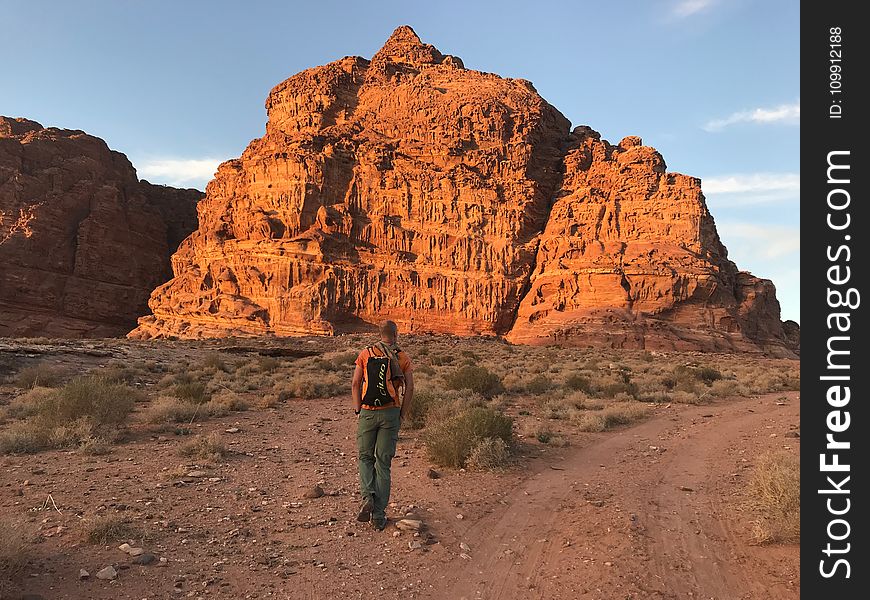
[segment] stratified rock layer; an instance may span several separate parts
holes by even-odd
[[[782,347],[785,340],[771,283],[737,271],[719,240],[696,178],[667,173],[661,155],[632,137],[613,147],[588,128],[576,129],[527,82],[466,69],[461,61],[421,42],[411,28],[401,26],[371,60],[351,56],[298,74],[273,88],[266,102],[268,120],[265,136],[252,142],[240,158],[222,164],[199,206],[199,229],[183,242],[172,260],[175,277],[155,290],[149,302],[153,315],[142,318],[132,337],[325,334],[364,329],[384,317],[397,321],[403,330],[496,335],[527,343],[728,349],[761,346]]]
[[[195,204],[203,193],[140,183],[131,164],[123,154],[110,150],[103,140],[75,130],[47,129],[32,121],[0,117],[0,336],[51,336],[68,337],[124,335],[147,310],[146,301],[153,288],[170,278],[169,257],[179,241],[196,228]]]

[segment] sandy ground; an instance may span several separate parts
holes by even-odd
[[[17,589],[7,589],[0,598],[88,599],[239,598],[600,599],[790,599],[799,597],[798,546],[751,546],[749,516],[740,509],[753,461],[766,450],[799,451],[799,396],[791,392],[697,406],[660,406],[648,421],[632,427],[598,434],[574,433],[564,449],[525,442],[517,468],[499,474],[441,470],[439,479],[429,478],[430,464],[417,432],[403,432],[393,470],[394,490],[391,519],[409,515],[424,521],[427,530],[417,536],[390,526],[382,533],[356,522],[355,419],[345,399],[297,400],[275,408],[248,411],[194,425],[194,433],[220,432],[233,454],[217,464],[188,462],[176,450],[188,437],[137,426],[109,456],[84,456],[75,452],[51,451],[28,456],[0,456],[0,519],[25,519],[38,528],[40,541]],[[147,532],[147,537],[130,541],[167,560],[165,565],[136,566],[114,543],[100,547],[82,541],[84,524],[100,515],[121,515]],[[114,582],[95,579],[96,571],[113,564],[120,574]],[[327,493],[318,499],[304,497],[316,483]],[[79,569],[87,570],[91,577],[80,581]]]

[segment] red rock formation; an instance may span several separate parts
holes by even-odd
[[[508,340],[525,343],[555,342],[580,346],[600,344],[617,347],[667,349],[744,350],[760,345],[774,351],[783,345],[784,335],[779,316],[780,310],[772,283],[740,271],[729,261],[703,197],[700,179],[667,172],[662,155],[633,135],[613,146],[587,127],[577,127],[571,135],[564,162],[566,171],[540,242],[534,271]]]
[[[79,131],[45,128],[33,121],[0,117],[0,336],[108,336],[124,334],[146,310],[145,303],[151,290],[170,277],[168,258],[178,241],[195,228],[195,203],[202,194],[194,190],[175,190],[138,182],[135,171],[124,155],[110,150],[102,140]]]
[[[132,337],[331,333],[367,328],[374,320],[393,318],[406,330],[506,335],[512,340],[534,343],[558,342],[644,347],[738,348],[757,341],[781,347],[783,336],[771,283],[738,272],[721,245],[696,178],[666,173],[661,155],[630,137],[614,148],[583,127],[570,134],[568,121],[536,93],[531,83],[465,69],[462,61],[421,42],[411,28],[401,26],[370,61],[354,56],[301,72],[273,88],[266,102],[268,120],[265,136],[252,142],[239,159],[223,163],[199,207],[199,229],[182,243],[172,260],[175,278],[154,291],[149,303],[154,315],[142,318]]]

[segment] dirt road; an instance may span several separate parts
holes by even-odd
[[[738,512],[742,491],[754,458],[765,451],[784,448],[797,454],[799,438],[783,436],[799,422],[798,394],[790,393],[689,408],[662,409],[656,418],[623,432],[602,435],[584,447],[563,449],[561,458],[544,465],[506,497],[501,507],[468,527],[462,538],[471,550],[447,564],[431,598],[508,599],[516,598],[609,600],[699,598],[714,600],[749,599],[790,599],[799,597],[797,546],[760,547],[748,545],[750,516]]]

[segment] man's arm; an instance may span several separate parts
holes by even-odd
[[[403,399],[400,411],[400,415],[403,419],[410,409],[411,404],[413,400],[414,384],[413,372],[405,372],[405,386]]]
[[[362,385],[364,374],[363,368],[357,363],[353,376],[351,388],[352,390],[352,397],[355,411],[357,412],[361,410],[362,402]]]

